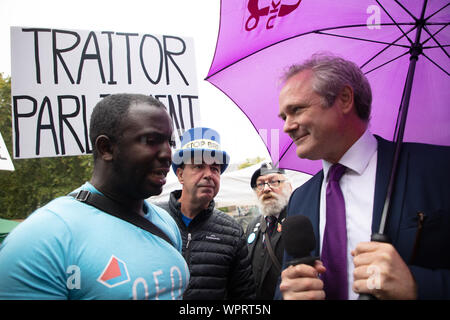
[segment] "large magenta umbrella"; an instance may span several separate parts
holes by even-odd
[[[360,66],[367,76],[373,91],[373,101],[370,131],[392,141],[409,141],[443,145],[450,145],[450,83],[449,79],[450,61],[448,52],[450,11],[449,1],[435,0],[381,1],[363,0],[222,0],[220,27],[214,59],[206,79],[229,96],[246,115],[261,135],[271,155],[272,161],[281,167],[313,174],[322,167],[319,161],[300,160],[297,156],[291,138],[282,131],[283,122],[277,117],[278,109],[279,79],[284,69],[290,65],[304,60],[319,51],[328,51],[353,61]]]

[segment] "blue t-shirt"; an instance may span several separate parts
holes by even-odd
[[[192,221],[194,219],[189,218],[182,214],[181,216],[182,220],[186,226],[190,226],[189,225]]]
[[[160,238],[140,228],[86,204],[80,202],[69,196],[56,199],[36,211],[10,233],[0,247],[0,299],[180,299],[189,281],[189,271],[181,252],[182,241],[177,225],[166,211],[145,201],[146,217],[168,235],[175,247]],[[86,183],[80,188],[99,193],[90,183]]]

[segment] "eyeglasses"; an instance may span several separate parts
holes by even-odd
[[[265,185],[267,185],[271,188],[278,188],[282,182],[285,182],[285,180],[271,180],[267,182],[263,182],[257,183],[255,188],[259,191],[263,190],[265,187]]]

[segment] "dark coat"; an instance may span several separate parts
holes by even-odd
[[[387,222],[386,232],[395,248],[408,266],[417,284],[419,299],[450,299],[450,293],[450,211],[450,148],[416,143],[404,143],[398,168],[395,188],[391,201],[391,209]],[[318,255],[320,251],[319,219],[320,191],[323,178],[323,169],[312,178],[293,192],[288,205],[288,216],[300,214],[308,216],[312,223],[316,239],[316,248],[312,255]],[[372,233],[378,233],[392,163],[394,144],[377,136],[378,144],[378,153],[372,225]],[[284,268],[292,257],[285,253],[284,260]],[[276,297],[281,299],[281,294],[277,291]]]
[[[268,252],[267,247],[263,245],[263,237],[260,223],[265,223],[265,220],[261,222],[261,214],[253,219],[247,228],[246,235],[249,251],[249,256],[251,260],[256,287],[256,300],[272,300],[274,295],[280,273],[272,261]],[[275,229],[272,235],[270,242],[276,257],[281,265],[283,256],[284,248],[283,244],[281,240],[282,223],[286,215],[286,208],[280,214],[278,218],[278,223],[280,226]]]
[[[201,212],[186,226],[182,220],[181,205],[178,201],[181,195],[181,190],[171,192],[169,203],[160,204],[159,206],[169,212],[176,222],[180,230],[183,243],[182,253],[189,267],[190,275],[190,281],[183,298],[187,300],[195,299],[204,300],[243,299],[255,299],[255,287],[249,258],[247,252],[247,246],[243,230],[236,220],[221,211],[214,209],[214,201],[212,201],[207,209]]]

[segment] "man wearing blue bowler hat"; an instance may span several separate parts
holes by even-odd
[[[248,257],[248,251],[243,229],[233,218],[215,208],[214,198],[220,189],[220,176],[226,169],[229,163],[230,157],[220,146],[220,135],[213,129],[202,127],[188,129],[181,138],[181,148],[175,151],[172,157],[172,167],[182,186],[182,190],[173,191],[168,202],[160,205],[170,213],[177,223],[181,233],[183,242],[182,253],[189,267],[190,275],[190,281],[187,289],[184,294],[183,299],[212,300],[235,299],[255,299],[255,288],[250,261]]]

